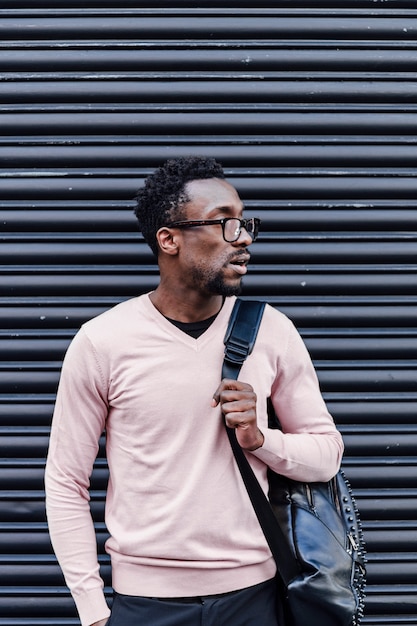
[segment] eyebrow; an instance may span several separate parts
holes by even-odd
[[[222,212],[227,214],[230,215],[232,211],[232,208],[229,206],[221,206],[219,207],[213,208],[213,212]],[[242,207],[240,215],[242,215],[245,209],[245,207],[243,204]],[[209,215],[211,215],[212,212],[211,211]]]

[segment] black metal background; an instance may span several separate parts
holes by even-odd
[[[391,626],[417,624],[417,424],[416,174],[417,18],[415,1],[202,1],[148,2],[132,1],[8,0],[0,5],[0,626],[75,626],[79,623],[49,544],[44,511],[43,472],[51,415],[63,353],[79,324],[122,300],[154,288],[158,269],[136,229],[131,200],[143,177],[171,155],[204,154],[216,156],[245,201],[248,213],[263,219],[263,234],[253,248],[253,263],[245,283],[245,296],[264,298],[293,318],[312,354],[326,399],[346,442],[345,470],[355,489],[364,524],[369,553],[366,625]],[[106,533],[102,519],[107,470],[101,458],[93,475],[92,494],[104,575],[110,585],[108,561],[101,548]]]

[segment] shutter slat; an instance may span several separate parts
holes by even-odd
[[[346,448],[343,464],[360,508],[369,555],[365,626],[414,626],[417,621],[417,588],[415,583],[417,482],[416,441],[417,384],[416,379],[417,316],[416,279],[417,226],[415,161],[417,154],[415,4],[414,0],[346,0],[342,8],[332,0],[273,1],[201,0],[197,6],[189,0],[159,0],[157,9],[145,1],[75,0],[4,0],[0,10],[0,493],[0,626],[80,626],[49,541],[44,506],[43,471],[59,371],[66,348],[80,325],[118,302],[156,288],[158,269],[135,224],[132,198],[146,175],[171,155],[206,154],[218,159],[245,202],[248,215],[262,217],[261,237],[252,247],[252,261],[242,295],[264,299],[294,319],[311,353],[326,401],[343,435]],[[91,482],[92,510],[97,530],[100,559],[110,601],[110,565],[103,546],[107,536],[103,520],[107,471],[102,440]]]

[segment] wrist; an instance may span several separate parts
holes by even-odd
[[[265,439],[263,434],[258,428],[256,440],[253,445],[249,446],[251,447],[245,448],[249,451],[252,452],[262,447]]]

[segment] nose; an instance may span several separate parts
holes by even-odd
[[[239,236],[237,240],[233,242],[233,245],[235,245],[239,247],[248,246],[252,243],[252,238],[244,227],[242,226]]]

